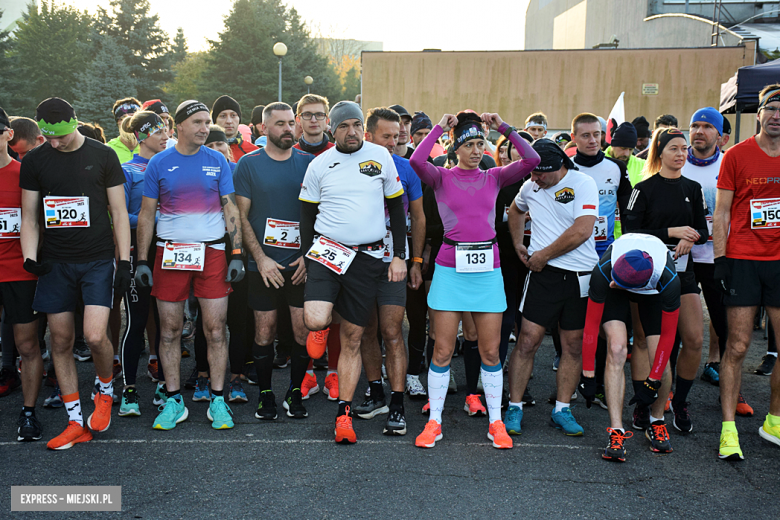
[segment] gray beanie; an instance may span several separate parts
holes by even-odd
[[[359,119],[361,123],[364,123],[364,119],[362,111],[359,105],[351,101],[340,101],[331,108],[329,116],[330,120],[331,132],[334,132],[342,122],[352,119]]]

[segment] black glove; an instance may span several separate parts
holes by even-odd
[[[729,265],[726,256],[722,256],[714,259],[714,279],[717,286],[724,294],[729,295],[730,293],[730,289],[727,282],[731,275]]]
[[[138,261],[137,264],[135,276],[134,278],[137,286],[145,288],[147,287],[151,287],[153,284],[152,270],[150,269],[148,261]]]
[[[117,293],[123,296],[130,288],[132,280],[131,269],[131,263],[128,261],[124,261],[120,260],[117,265],[114,282],[114,288]]]
[[[26,271],[37,276],[43,276],[47,274],[51,271],[53,266],[49,262],[45,262],[38,263],[29,258],[24,261],[23,267]]]
[[[239,282],[243,279],[245,275],[245,271],[243,261],[243,257],[240,255],[234,254],[228,266],[228,272],[226,282],[235,283]]]
[[[633,397],[629,403],[629,405],[636,403],[641,406],[648,407],[654,403],[658,396],[658,390],[661,385],[661,381],[657,381],[647,378],[643,384]]]
[[[586,407],[590,408],[595,398],[596,388],[596,382],[595,377],[587,377],[582,374],[579,388],[580,394],[585,398],[586,402]]]

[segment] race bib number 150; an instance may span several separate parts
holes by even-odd
[[[780,199],[753,199],[750,201],[751,229],[770,229],[780,227]]]

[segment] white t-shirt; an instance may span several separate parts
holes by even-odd
[[[530,213],[531,221],[531,241],[528,249],[530,254],[549,246],[574,224],[575,219],[582,216],[598,216],[599,201],[598,192],[595,181],[589,176],[575,170],[569,170],[557,185],[543,190],[532,180],[524,183],[515,199],[515,204],[521,211]],[[565,270],[582,272],[592,270],[598,261],[593,234],[585,242],[573,250],[549,261],[549,265]]]
[[[688,162],[687,159],[682,171],[682,175],[697,182],[701,185],[705,200],[707,205],[706,218],[710,236],[706,244],[698,245],[694,244],[691,251],[691,255],[694,262],[699,263],[714,263],[714,258],[712,237],[713,223],[713,216],[715,208],[717,189],[717,181],[721,164],[723,157],[722,151],[717,160],[709,166],[696,166]]]
[[[349,246],[380,242],[386,234],[384,197],[397,197],[403,195],[403,188],[393,160],[386,148],[364,141],[360,150],[350,154],[341,153],[334,147],[324,152],[310,163],[301,186],[300,200],[319,204],[319,212],[314,225],[315,232]],[[366,253],[380,259],[384,252],[380,250]]]
[[[630,292],[649,295],[660,294],[656,288],[666,266],[669,254],[668,248],[659,238],[650,235],[635,233],[631,233],[620,236],[611,246],[612,248],[611,261],[613,267],[618,258],[629,251],[636,249],[647,253],[651,256],[653,263],[653,273],[647,284],[643,288],[635,289],[629,289]]]

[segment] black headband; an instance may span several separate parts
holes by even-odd
[[[223,131],[217,130],[211,130],[204,144],[207,145],[213,142],[223,142],[227,143],[228,139],[226,135]]]
[[[660,154],[668,143],[673,139],[677,138],[681,138],[685,139],[684,133],[675,128],[667,128],[662,130],[659,136],[658,143],[658,154]]]
[[[194,114],[198,112],[204,111],[208,113],[209,111],[208,107],[204,104],[198,101],[194,101],[189,104],[181,108],[176,112],[175,117],[175,124],[180,124]]]
[[[114,113],[115,119],[119,119],[121,117],[125,115],[132,115],[137,111],[141,109],[141,107],[134,103],[124,103],[115,108]]]

